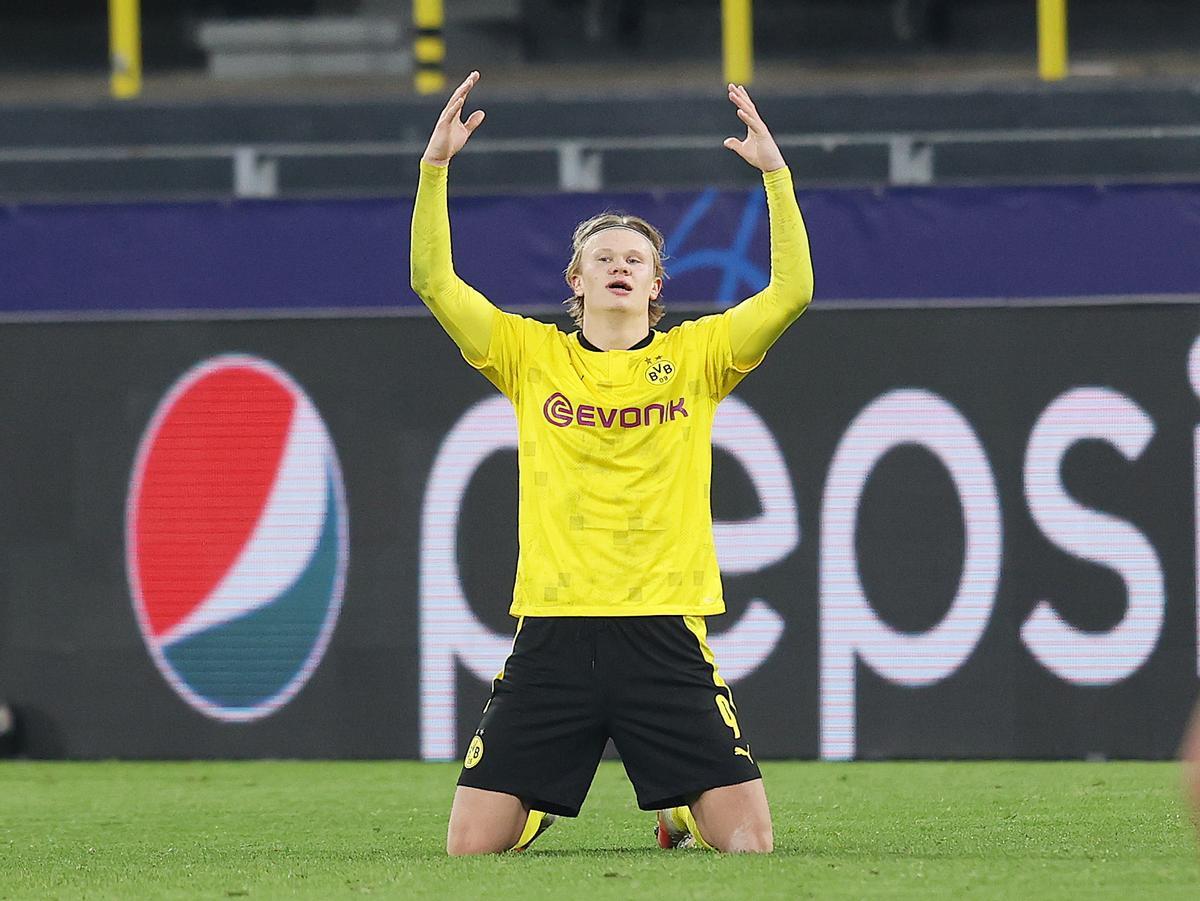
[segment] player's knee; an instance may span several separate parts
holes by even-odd
[[[462,856],[500,853],[509,850],[516,842],[515,838],[510,841],[507,836],[500,836],[475,828],[468,827],[451,828],[447,835],[446,849],[449,856]]]
[[[771,853],[773,849],[773,833],[769,824],[765,826],[750,826],[737,828],[732,832],[720,850],[733,853]]]
[[[1200,763],[1193,762],[1189,764],[1185,763],[1184,780],[1184,788],[1186,797],[1191,805],[1193,822],[1200,828]]]
[[[477,843],[473,842],[470,836],[465,834],[463,830],[452,830],[447,834],[446,851],[449,856],[464,856],[473,854],[486,853],[477,847]]]
[[[475,840],[471,837],[451,835],[447,839],[446,851],[449,856],[466,856],[498,853],[504,849],[489,843]]]

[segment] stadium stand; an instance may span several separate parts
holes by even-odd
[[[420,152],[433,103],[411,97],[352,101],[224,101],[150,104],[24,105],[0,109],[0,196],[4,201],[199,196],[293,196],[407,192],[412,184],[411,162]],[[1086,84],[1052,88],[1028,84],[922,90],[870,87],[764,95],[800,180],[809,183],[919,183],[1184,178],[1200,175],[1200,112],[1194,84]],[[515,91],[486,97],[488,128],[456,169],[456,184],[464,191],[639,189],[742,184],[750,177],[728,160],[719,140],[728,128],[721,99],[666,91],[619,98],[556,96]]]
[[[1081,5],[1071,23],[1077,77],[1049,86],[1032,78],[1030,3],[996,0],[926,3],[865,0],[860,3],[757,4],[756,33],[760,56],[755,85],[802,184],[902,184],[1189,179],[1200,175],[1200,65],[1183,48],[1200,32],[1200,14],[1188,4],[1148,0],[1134,17],[1112,3]],[[338,15],[347,39],[366,40],[376,57],[315,59],[304,41],[290,61],[279,56],[243,63],[247,74],[269,64],[291,77],[246,79],[236,85],[206,75],[228,65],[201,53],[215,34],[283,40],[313,20],[295,12],[264,31],[240,4],[207,4],[229,18],[191,22],[191,67],[152,74],[145,97],[129,104],[110,101],[78,71],[73,93],[63,87],[62,73],[40,80],[6,74],[0,107],[0,200],[6,202],[247,196],[307,196],[409,193],[430,115],[441,101],[416,98],[406,75],[342,80],[296,74],[358,61],[365,69],[402,68],[403,27],[362,29],[367,22],[399,21],[394,0],[310,4],[313,15]],[[489,112],[488,126],[456,169],[456,189],[462,192],[661,189],[748,184],[749,175],[719,145],[727,130],[715,59],[717,20],[693,0],[679,4],[466,0],[446,5],[447,70],[485,69],[478,100]],[[164,34],[163,21],[150,17],[148,34]]]

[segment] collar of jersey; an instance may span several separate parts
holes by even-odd
[[[648,346],[652,343],[655,333],[652,328],[644,338],[625,350],[634,351],[642,349]],[[576,332],[580,345],[585,349],[594,352],[604,353],[605,351],[592,344],[584,335],[581,330]]]

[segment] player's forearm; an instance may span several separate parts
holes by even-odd
[[[807,232],[797,201],[790,171],[787,167],[763,174],[767,196],[770,225],[771,262],[771,278],[767,289],[776,293],[778,302],[794,311],[793,319],[801,313],[813,297],[813,271]]]
[[[459,278],[453,268],[447,196],[448,167],[432,165],[422,161],[412,223],[410,266],[411,285],[450,336],[470,360],[481,360],[486,357],[490,341],[495,307],[482,295]]]
[[[788,326],[806,309],[813,296],[813,273],[807,233],[795,195],[790,170],[784,168],[763,174],[770,222],[771,272],[769,284],[764,290],[734,307],[731,313],[730,332],[735,366],[747,369],[757,363]]]

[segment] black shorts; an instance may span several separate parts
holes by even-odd
[[[496,680],[475,737],[471,740],[458,785],[514,794],[535,810],[576,817],[587,793],[608,739],[612,738],[636,792],[639,808],[653,810],[685,804],[705,790],[761,778],[737,718],[730,690],[719,675],[708,647],[703,617],[641,616],[633,617],[526,617],[519,623],[512,652]]]

